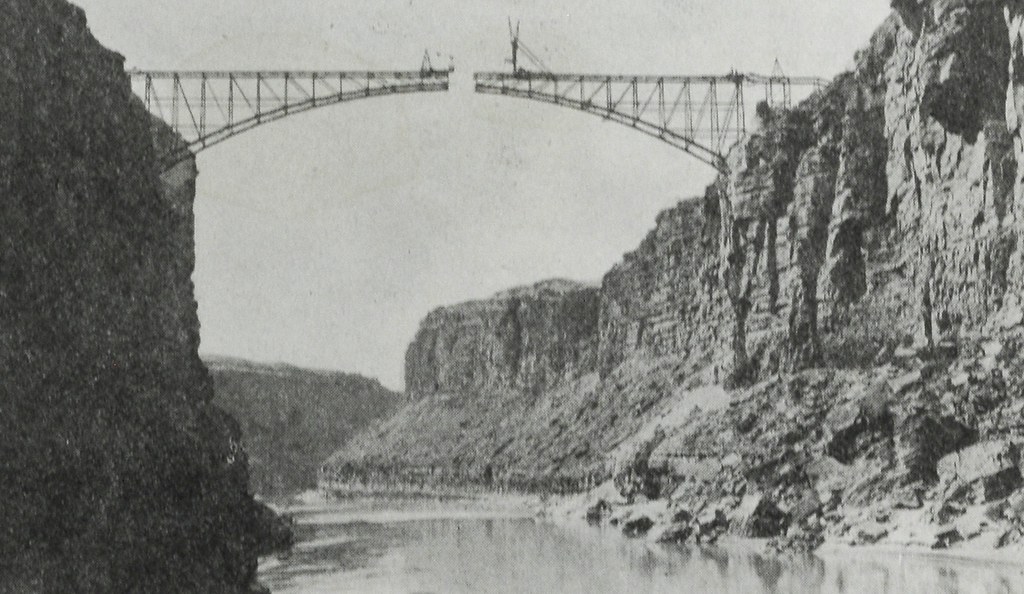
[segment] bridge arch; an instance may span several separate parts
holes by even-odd
[[[162,169],[166,171],[199,152],[259,126],[310,110],[355,100],[399,94],[448,91],[451,69],[441,70],[424,68],[413,71],[151,71],[133,70],[128,73],[135,93],[141,98],[150,114],[164,121],[183,140],[159,156]]]
[[[483,72],[474,74],[476,93],[516,97],[571,108],[616,122],[663,141],[724,173],[729,170],[726,160],[726,153],[749,132],[757,105],[762,102],[772,108],[790,108],[793,103],[793,96],[822,88],[828,82],[823,79],[807,77],[768,76],[736,73],[706,76],[657,76],[578,74],[559,74],[518,69],[510,73]]]

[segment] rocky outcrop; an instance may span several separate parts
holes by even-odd
[[[597,288],[570,281],[553,280],[504,292],[486,300],[475,301],[438,309],[428,315],[406,353],[406,388],[412,399],[433,393],[502,388],[518,388],[537,391],[552,387],[593,367],[598,307]]]
[[[937,462],[937,470],[941,483],[948,491],[955,492],[966,487],[974,485],[978,487],[978,499],[984,502],[1004,497],[1023,485],[1020,467],[1020,453],[1017,444],[1004,440],[990,440],[969,447],[944,457]]]
[[[159,129],[131,92],[122,57],[100,46],[89,33],[83,11],[61,0],[4,0],[0,5],[0,97],[5,108],[0,127],[0,363],[0,493],[4,511],[0,520],[0,568],[15,591],[242,591],[252,581],[256,567],[258,511],[247,489],[247,466],[236,422],[211,404],[211,381],[197,354],[198,322],[190,277],[193,268],[192,223],[195,165],[189,160],[160,177],[154,144],[175,140]]]
[[[887,67],[886,130],[889,141],[887,172],[889,193],[886,206],[900,239],[896,247],[903,271],[902,288],[911,299],[893,312],[919,345],[932,346],[966,339],[981,329],[988,316],[1000,308],[1006,295],[1010,259],[1017,246],[1011,229],[1014,214],[1010,208],[1013,184],[1014,160],[1005,114],[1009,46],[1000,3],[938,2],[920,6],[925,21],[918,29],[904,22],[897,35],[897,50]]]
[[[670,356],[720,368],[725,364],[719,359],[729,338],[722,328],[728,321],[727,306],[720,289],[717,261],[719,226],[719,187],[712,185],[704,198],[684,201],[659,214],[655,227],[637,248],[605,275],[600,292],[600,328],[596,337],[599,369],[604,376],[631,358],[654,358]]]

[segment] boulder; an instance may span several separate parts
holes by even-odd
[[[656,541],[665,544],[681,544],[687,542],[692,535],[694,530],[692,525],[688,522],[675,522],[666,527],[658,536]]]
[[[855,544],[876,544],[888,535],[888,528],[882,524],[878,523],[868,523],[859,527],[856,534]]]
[[[963,538],[955,527],[948,527],[937,532],[932,547],[934,549],[945,549],[954,544],[964,539]]]
[[[977,439],[977,432],[961,423],[951,416],[940,416],[928,413],[916,413],[909,416],[902,421],[896,431],[895,444],[898,460],[909,481],[933,482],[937,479],[936,465],[942,457],[968,445]]]
[[[623,534],[629,537],[638,537],[647,534],[654,525],[654,521],[650,518],[644,515],[629,518],[623,525]]]
[[[889,386],[895,394],[901,394],[913,388],[920,386],[922,379],[922,374],[920,370],[914,370],[897,377],[888,380]]]
[[[610,515],[612,507],[608,502],[603,499],[599,499],[597,502],[587,508],[584,515],[585,520],[589,523],[594,524],[599,523]]]
[[[747,495],[741,502],[739,506],[733,513],[731,524],[738,533],[744,536],[755,538],[769,538],[784,534],[789,524],[790,516],[779,508],[770,498],[762,495]]]
[[[697,539],[698,543],[710,544],[715,542],[721,534],[725,532],[729,526],[729,520],[722,506],[715,505],[707,508],[696,518],[697,528]]]
[[[813,460],[805,466],[804,470],[810,480],[813,487],[821,501],[826,502],[837,500],[851,482],[850,468],[829,456],[823,456]]]
[[[684,523],[688,524],[693,521],[693,516],[688,510],[684,509],[678,509],[673,513],[672,518],[672,522],[677,523]]]
[[[825,427],[832,436],[826,447],[826,453],[843,464],[849,464],[867,447],[879,437],[890,436],[893,431],[893,416],[890,409],[893,393],[892,388],[886,383],[877,383],[852,390],[848,397],[848,401],[832,408],[825,419]]]
[[[938,462],[937,469],[940,480],[950,495],[957,495],[967,486],[974,485],[977,500],[983,502],[1006,496],[1024,484],[1019,467],[1020,459],[1019,448],[1014,444],[1006,440],[990,440],[976,444],[944,457]]]

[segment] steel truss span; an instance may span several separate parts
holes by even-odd
[[[475,73],[476,92],[529,99],[584,111],[633,128],[682,150],[722,172],[729,172],[725,156],[731,147],[742,139],[754,125],[757,105],[763,103],[771,108],[786,108],[827,84],[825,79],[733,73],[727,75],[695,76],[655,76],[564,74],[520,70],[513,73]]]
[[[184,143],[159,156],[165,171],[196,153],[258,126],[313,109],[359,99],[409,93],[441,92],[448,91],[450,70],[421,69],[412,71],[129,71],[132,89],[142,100],[149,113],[166,122],[172,130],[184,139]]]

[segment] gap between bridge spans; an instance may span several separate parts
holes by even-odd
[[[828,84],[821,78],[740,74],[685,76],[562,74],[521,70],[511,73],[475,73],[475,92],[510,96],[572,108],[623,124],[670,144],[722,172],[728,172],[724,154],[747,134],[760,102],[773,109],[790,108],[797,101]],[[183,140],[159,157],[165,171],[196,153],[263,124],[313,109],[360,99],[398,94],[448,91],[453,66],[441,71],[432,68],[404,71],[129,71],[133,90],[152,115],[165,121]]]

